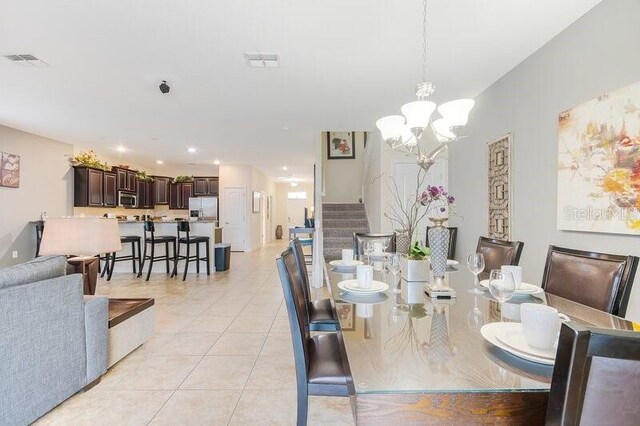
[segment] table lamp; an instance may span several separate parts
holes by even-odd
[[[84,294],[95,294],[99,261],[96,255],[115,252],[121,250],[120,234],[117,219],[73,217],[64,217],[62,218],[50,218],[45,222],[44,231],[40,248],[40,255],[59,255],[74,256],[67,261],[75,268],[74,272],[82,273],[84,277]]]

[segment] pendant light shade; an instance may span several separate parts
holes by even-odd
[[[432,124],[433,129],[437,138],[439,142],[443,142],[451,140],[456,138],[456,134],[451,131],[451,125],[449,121],[443,118],[439,118],[441,119],[434,120]]]
[[[439,112],[449,123],[451,127],[459,126],[463,126],[467,125],[469,113],[475,104],[475,101],[471,99],[459,99],[444,103],[437,108]]]
[[[430,118],[436,107],[436,103],[429,101],[416,101],[405,104],[401,108],[401,112],[406,118],[406,124],[411,129],[423,129],[429,125]]]
[[[417,144],[417,140],[416,136],[412,133],[410,128],[409,127],[405,125],[402,130],[401,138],[402,144],[403,145],[410,148],[415,147]]]
[[[381,118],[376,121],[376,126],[379,130],[384,141],[394,140],[401,137],[403,130],[405,122],[405,117],[398,115],[392,115]]]

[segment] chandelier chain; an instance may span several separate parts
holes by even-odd
[[[422,81],[425,82],[427,81],[427,0],[423,0],[423,70]]]

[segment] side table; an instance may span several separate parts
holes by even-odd
[[[67,270],[67,274],[80,273],[83,275],[84,291],[84,295],[94,295],[96,290],[97,279],[99,263],[99,258],[95,257],[73,257],[68,259]]]

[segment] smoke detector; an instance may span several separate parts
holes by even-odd
[[[8,55],[2,55],[5,59],[17,65],[25,66],[29,66],[44,67],[51,66],[45,62],[31,54],[10,54]]]
[[[272,68],[279,67],[279,57],[277,54],[257,53],[244,53],[244,56],[249,67],[258,68]]]

